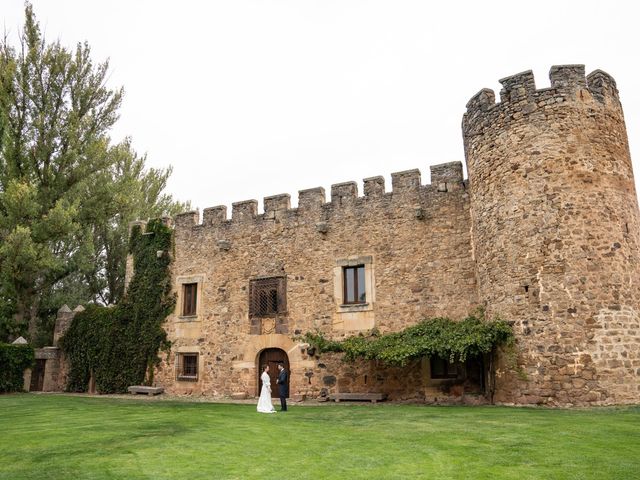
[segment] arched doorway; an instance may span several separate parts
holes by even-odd
[[[260,353],[258,360],[258,396],[262,388],[262,384],[260,377],[264,365],[269,365],[269,374],[271,382],[272,392],[272,398],[279,398],[279,390],[276,382],[279,371],[277,367],[281,363],[289,374],[289,380],[290,378],[289,360],[285,351],[278,348],[267,348]]]

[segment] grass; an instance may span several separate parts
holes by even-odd
[[[519,479],[640,479],[640,408],[603,408],[584,410],[556,410],[532,408],[482,407],[432,407],[412,405],[359,405],[293,406],[288,413],[257,414],[253,405],[133,400],[98,397],[20,394],[0,396],[0,479],[281,479]]]

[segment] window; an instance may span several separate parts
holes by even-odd
[[[271,277],[251,280],[250,284],[250,299],[249,312],[251,317],[267,317],[281,314],[286,312],[286,277]]]
[[[176,322],[189,322],[201,320],[197,317],[201,309],[202,296],[204,292],[203,284],[204,286],[205,275],[201,274],[194,274],[190,275],[180,275],[176,276],[176,289],[178,296],[175,308]]]
[[[183,284],[183,303],[182,316],[196,316],[197,296],[197,283],[189,283],[187,284]]]
[[[447,359],[443,359],[439,357],[431,357],[430,361],[431,367],[431,378],[435,379],[458,378],[458,363],[450,363]]]
[[[177,380],[184,381],[198,381],[198,353],[177,353]]]
[[[355,331],[370,330],[376,326],[374,313],[376,301],[374,266],[374,259],[372,255],[354,255],[347,257],[337,258],[333,270],[333,297],[336,315],[333,317],[332,326],[334,330]]]
[[[343,267],[343,304],[351,304],[366,303],[365,280],[365,265],[359,265],[357,266],[351,266]]]

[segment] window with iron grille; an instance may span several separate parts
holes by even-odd
[[[435,379],[454,378],[458,378],[458,364],[449,362],[448,359],[444,359],[439,357],[430,357],[431,373],[431,378]]]
[[[359,265],[357,266],[353,266],[343,267],[343,304],[353,304],[366,303],[365,282],[365,265]]]
[[[188,284],[183,284],[183,303],[182,316],[192,316],[196,315],[197,299],[197,283],[190,283]]]
[[[251,317],[267,317],[281,314],[286,312],[286,277],[271,277],[251,280],[250,283],[249,313]]]
[[[176,374],[177,380],[184,381],[198,381],[198,353],[178,353],[177,357]]]

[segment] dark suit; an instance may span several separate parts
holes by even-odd
[[[288,380],[288,375],[287,371],[283,368],[280,372],[278,376],[277,382],[279,389],[279,396],[281,404],[281,411],[287,411],[286,399],[289,393]]]

